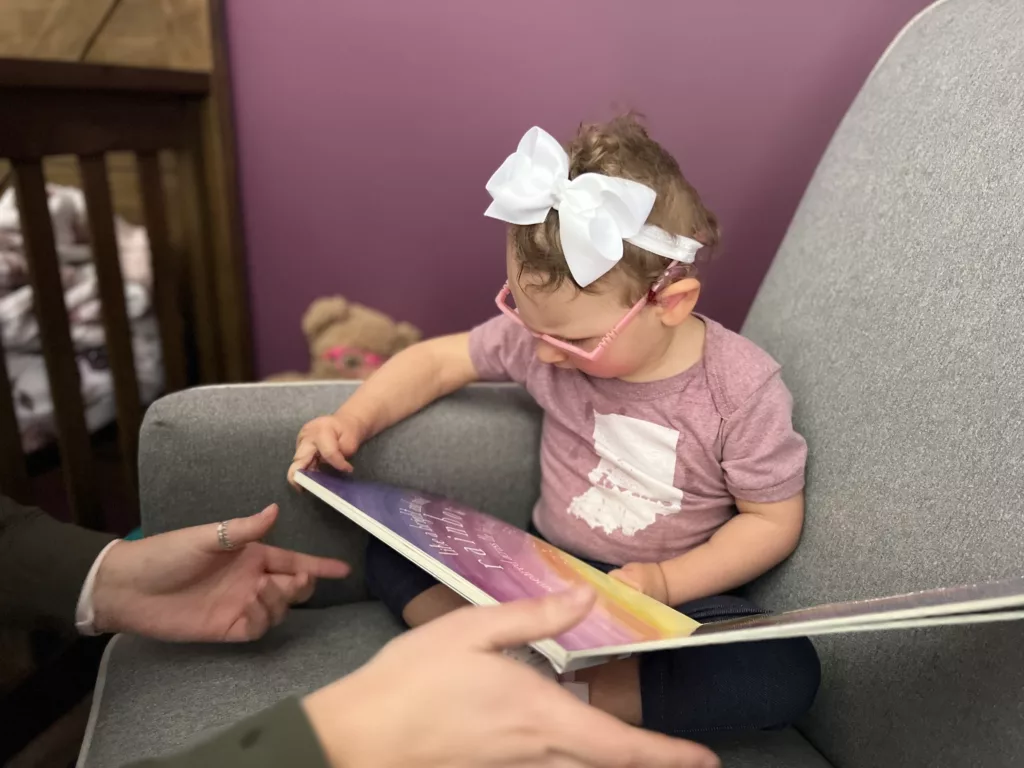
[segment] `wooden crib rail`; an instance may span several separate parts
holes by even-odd
[[[96,498],[91,463],[91,449],[79,374],[63,294],[63,290],[49,212],[43,170],[40,160],[18,160],[13,163],[24,247],[34,294],[34,312],[39,328],[57,427],[59,446],[73,515],[81,524],[94,525],[100,522],[98,502]]]
[[[212,82],[207,74],[66,63],[0,59],[0,157],[10,161],[46,369],[53,399],[59,451],[73,517],[80,524],[101,528],[102,522],[92,462],[92,449],[48,206],[43,159],[53,155],[77,155],[87,210],[108,356],[113,380],[118,428],[125,477],[133,496],[137,493],[137,441],[142,412],[116,235],[105,153],[125,150],[135,154],[141,200],[151,252],[154,304],[164,360],[166,392],[192,384],[224,381],[221,334],[215,281],[226,273],[212,253],[210,179],[206,161],[204,114]],[[24,499],[27,492],[25,464],[7,374],[0,351],[0,492]],[[172,243],[167,212],[168,203],[158,153],[175,154],[182,243]],[[194,348],[196,361],[190,381],[187,348]],[[237,294],[238,286],[230,286],[226,292]]]
[[[119,150],[158,150],[183,146],[188,131],[186,103],[205,97],[209,89],[209,76],[202,73],[183,73],[71,63],[0,59],[0,88],[4,117],[0,129],[0,149],[7,158],[36,158],[64,154],[98,154]]]
[[[131,329],[124,299],[124,284],[114,223],[114,212],[104,155],[82,155],[79,160],[91,236],[94,266],[96,271],[108,357],[110,362],[115,395],[115,405],[122,455],[136,458],[138,451],[138,433],[141,425],[142,411],[132,345]],[[134,461],[125,462],[126,478],[132,489],[137,488],[137,467]],[[180,349],[170,354],[180,353]]]
[[[155,152],[139,152],[137,158],[141,193],[146,225],[149,238],[154,279],[154,301],[159,322],[159,329],[162,349],[176,352],[164,355],[165,378],[168,391],[178,391],[186,386],[187,373],[184,353],[184,329],[176,291],[181,282],[179,265],[177,255],[170,245],[166,212],[166,203],[158,158]]]

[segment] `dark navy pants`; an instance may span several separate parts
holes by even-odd
[[[808,638],[800,638],[677,649],[641,654],[638,660],[644,727],[669,735],[694,738],[717,731],[776,729],[792,724],[810,708],[820,682],[820,664],[815,650]],[[369,590],[399,618],[411,600],[437,583],[430,575],[374,538],[367,552],[366,577]],[[675,608],[702,623],[706,623],[766,613],[749,601],[736,595],[723,595],[693,601]],[[591,561],[592,565],[607,573],[616,567]]]

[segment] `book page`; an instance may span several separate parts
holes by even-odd
[[[766,616],[754,617],[704,625],[695,634],[705,634],[757,627],[779,626],[793,624],[825,624],[846,625],[992,611],[1024,606],[1024,577],[1008,580],[927,590],[881,598],[833,603]]]
[[[566,650],[596,649],[691,635],[701,624],[642,594],[555,547],[514,526],[470,508],[435,496],[378,484],[359,482],[316,471],[300,473],[300,483],[417,564],[423,556],[444,567],[450,574],[465,580],[500,604],[562,591],[575,585],[588,584],[599,594],[594,609],[580,624],[555,640]],[[456,580],[434,573],[460,593],[472,600],[471,590],[460,589]],[[401,540],[394,542],[381,527]],[[348,505],[369,519],[363,521]]]
[[[693,646],[722,644],[804,636],[810,637],[838,633],[919,628],[933,626],[974,624],[1020,620],[1024,615],[1024,577],[1008,580],[942,588],[880,598],[828,604],[770,615],[755,616],[719,622],[703,624],[688,637],[648,642],[602,650],[602,654],[624,654]],[[589,650],[573,655],[581,659],[593,654]]]

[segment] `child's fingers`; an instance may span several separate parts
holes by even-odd
[[[295,479],[296,473],[302,468],[299,462],[293,462],[289,466],[287,472],[287,482],[297,491],[301,492],[302,488],[297,483]]]
[[[288,482],[298,490],[302,490],[295,481],[295,474],[299,471],[309,468],[312,464],[316,456],[317,452],[316,444],[312,440],[305,438],[299,444],[287,472]]]
[[[348,473],[352,471],[353,467],[346,458],[339,445],[339,437],[332,435],[317,441],[318,452],[321,459],[336,469],[340,471]]]
[[[346,458],[354,455],[359,448],[359,441],[355,433],[350,430],[343,430],[338,437],[337,443],[341,451]]]

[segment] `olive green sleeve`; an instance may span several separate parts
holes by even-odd
[[[39,509],[23,506],[6,497],[0,496],[0,624],[29,625],[46,622],[73,628],[77,603],[83,584],[96,557],[114,536],[59,522]]]
[[[330,768],[317,738],[297,698],[289,698],[270,708],[232,726],[227,730],[188,750],[173,756],[145,760],[123,768],[232,768],[237,765],[252,768]]]

